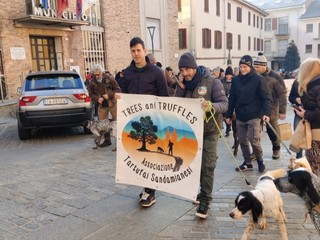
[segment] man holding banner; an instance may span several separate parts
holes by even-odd
[[[138,37],[134,37],[130,42],[130,48],[132,59],[132,61],[128,67],[124,71],[124,79],[122,93],[139,94],[144,94],[160,96],[169,96],[166,79],[163,72],[160,68],[155,65],[151,63],[148,57],[146,57],[146,49],[143,40]],[[140,195],[139,204],[144,207],[150,207],[156,202],[155,197],[155,190],[150,188],[145,188]]]
[[[197,201],[193,202],[199,204],[197,209],[196,216],[205,219],[207,216],[209,207],[212,200],[212,196],[214,176],[214,172],[217,161],[217,145],[220,134],[220,130],[222,126],[223,120],[222,114],[228,110],[228,100],[224,92],[223,85],[219,79],[214,79],[207,68],[203,66],[198,66],[194,57],[191,53],[187,52],[180,57],[179,64],[180,73],[183,77],[183,81],[178,81],[178,86],[176,94],[177,97],[194,98],[204,98],[205,101],[203,102],[202,107],[205,112],[204,131],[203,135],[202,158],[200,180],[200,192],[197,196]]]

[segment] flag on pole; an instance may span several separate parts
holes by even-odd
[[[76,11],[77,19],[80,20],[81,19],[82,9],[82,0],[77,0],[76,5]]]
[[[58,0],[58,17],[61,17],[62,16],[62,12],[69,6],[69,4],[68,0]]]
[[[47,10],[48,8],[48,0],[42,0],[42,7]]]

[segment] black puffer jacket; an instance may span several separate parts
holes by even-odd
[[[250,69],[252,71],[245,75],[240,74],[233,79],[229,97],[229,105],[228,110],[226,114],[226,118],[231,118],[235,109],[236,117],[237,119],[244,122],[256,118],[260,118],[264,115],[271,116],[271,96],[265,80],[262,76],[256,73],[254,69]]]
[[[124,74],[124,79],[122,89],[122,93],[139,94],[146,94],[160,96],[168,96],[168,89],[166,80],[163,71],[157,66],[150,63],[149,58],[146,57],[147,65],[142,68],[137,68],[133,60],[130,65],[125,69]]]
[[[320,129],[320,76],[310,82],[307,86],[307,93],[304,93],[301,97],[301,99],[303,107],[306,111],[304,115],[304,118],[310,122],[311,128],[312,129]]]

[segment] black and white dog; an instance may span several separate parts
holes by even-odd
[[[92,149],[97,149],[100,145],[101,139],[104,134],[108,132],[111,132],[111,137],[113,137],[116,141],[117,135],[117,128],[116,121],[111,121],[107,119],[103,119],[105,120],[89,121],[88,121],[86,126],[89,130],[90,129],[94,136],[95,137],[94,142],[97,145]]]
[[[272,217],[276,219],[279,226],[280,235],[282,240],[287,240],[288,238],[285,223],[287,220],[283,207],[283,202],[280,193],[277,189],[275,185],[273,180],[282,176],[287,173],[285,169],[279,169],[277,170],[269,171],[267,172],[259,178],[256,186],[253,190],[249,191],[245,191],[240,193],[235,200],[235,208],[229,214],[231,218],[236,219],[240,219],[245,213],[249,212],[251,216],[248,220],[247,226],[242,236],[242,240],[248,240],[252,231],[255,227],[256,223],[260,229],[265,229],[267,226],[267,218]]]
[[[295,160],[293,165],[291,160],[291,169],[287,174],[282,177],[278,178],[274,180],[275,184],[279,191],[287,193],[288,192],[292,193],[299,196],[304,200],[306,208],[320,236],[320,178],[312,172],[308,161]]]

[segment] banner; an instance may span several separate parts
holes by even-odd
[[[188,199],[195,200],[199,189],[202,153],[203,133],[203,111],[201,108],[201,103],[202,99],[196,99],[172,97],[161,97],[148,95],[122,94],[117,103],[117,148],[116,181],[118,183],[128,184],[151,188],[174,194]]]

